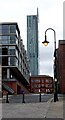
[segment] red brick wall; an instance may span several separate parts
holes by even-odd
[[[24,93],[29,93],[29,91],[25,88],[26,87],[20,84],[19,82],[19,85],[17,81],[9,81],[11,82],[7,82],[8,87],[9,86],[14,90],[15,94],[20,94],[22,89],[23,91],[24,89]],[[19,89],[17,89],[17,87],[18,85]],[[18,90],[19,90],[19,91],[18,92]]]
[[[62,40],[63,44],[62,44],[60,40],[59,42],[58,55],[58,79],[60,87],[60,91],[61,93],[65,93],[65,39],[63,42]]]
[[[45,76],[40,75],[36,76],[32,76],[30,79],[30,88],[31,92],[39,93],[40,92],[45,93],[49,92],[47,91],[53,92],[53,78],[48,76]],[[50,81],[51,81],[51,82],[50,83]],[[50,88],[50,86],[51,86],[51,87]]]
[[[17,82],[15,81],[11,82],[10,80],[8,83],[7,81],[7,85],[11,87],[14,91],[16,94],[17,92]]]

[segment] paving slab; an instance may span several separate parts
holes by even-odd
[[[47,102],[43,102],[39,103],[41,102],[37,103],[3,103],[2,106],[2,117],[5,118],[45,118],[45,119],[46,120],[46,118],[50,118],[52,118],[48,120],[50,120],[54,118],[61,120],[60,119],[62,120],[64,116],[63,115],[63,111],[64,113],[63,108],[63,100],[61,96],[59,99],[59,101],[55,102],[54,103],[53,99],[51,99]]]

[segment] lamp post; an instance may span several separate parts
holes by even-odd
[[[57,72],[56,59],[56,33],[54,29],[50,28],[48,28],[47,30],[46,28],[45,35],[45,39],[42,43],[46,46],[48,45],[49,41],[47,41],[47,38],[46,33],[48,30],[52,30],[54,33],[54,102],[58,101],[57,88]]]

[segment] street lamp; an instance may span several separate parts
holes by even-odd
[[[45,39],[42,43],[46,46],[48,45],[49,41],[47,41],[47,38],[46,33],[48,30],[52,30],[54,33],[54,59],[55,57],[54,62],[54,102],[58,101],[57,88],[57,72],[56,59],[56,33],[54,29],[50,28],[48,28],[47,30],[46,28],[45,35]]]

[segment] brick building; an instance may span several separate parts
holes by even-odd
[[[59,87],[59,92],[64,93],[65,93],[65,40],[59,40],[59,43],[57,51],[57,76]]]
[[[40,93],[38,92],[45,93],[52,93],[53,91],[53,77],[48,76],[44,75],[38,75],[36,76],[31,76],[30,79],[30,91],[36,93]]]

